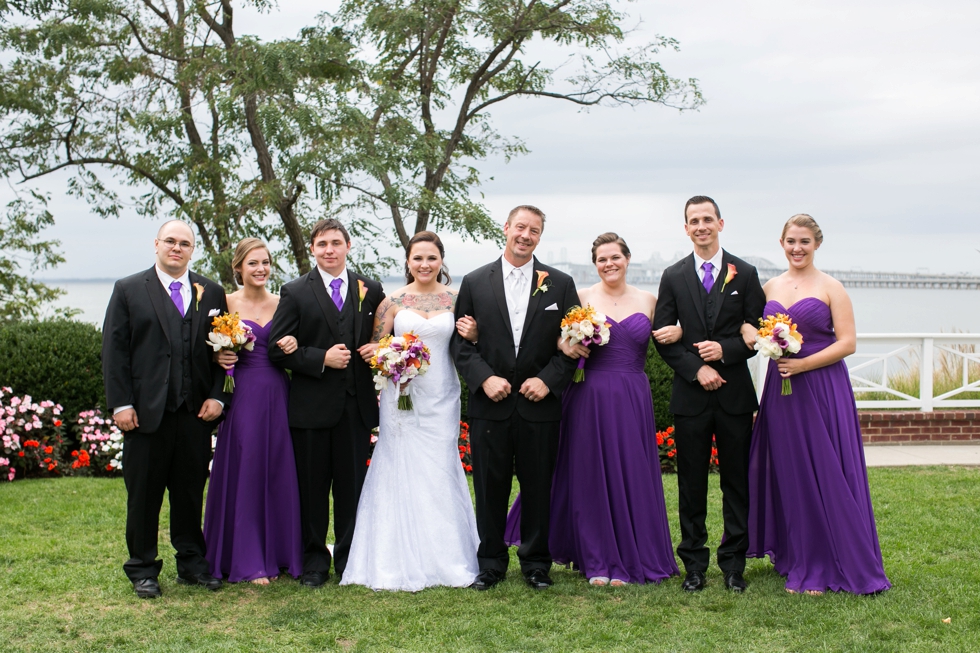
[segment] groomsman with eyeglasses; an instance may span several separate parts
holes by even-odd
[[[102,360],[107,403],[119,428],[124,432],[123,474],[127,491],[126,541],[130,557],[123,567],[139,598],[155,598],[162,595],[158,577],[164,563],[157,556],[159,516],[165,490],[170,493],[170,540],[176,552],[177,583],[218,590],[222,582],[210,576],[201,524],[203,494],[211,455],[211,435],[230,397],[223,392],[224,373],[206,342],[212,315],[228,312],[222,285],[188,270],[194,246],[194,235],[188,224],[172,219],[161,226],[154,242],[156,261],[151,268],[116,282],[106,312],[103,333]],[[236,359],[226,356],[222,359],[227,363]]]
[[[726,588],[739,594],[747,589],[743,575],[748,544],[748,459],[754,413],[759,407],[746,360],[756,353],[745,345],[740,330],[744,323],[757,324],[767,303],[755,267],[720,248],[719,236],[725,225],[714,199],[697,195],[686,202],[684,230],[694,245],[694,252],[666,269],[662,275],[653,324],[654,330],[679,323],[684,332],[680,341],[667,345],[655,338],[655,345],[663,360],[675,371],[670,407],[674,415],[681,542],[676,550],[687,571],[681,588],[691,593],[704,589],[710,557],[706,526],[708,477],[713,435],[717,445],[723,505],[724,534],[717,551],[717,562],[723,573]]]

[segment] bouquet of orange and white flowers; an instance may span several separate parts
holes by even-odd
[[[584,307],[575,306],[570,309],[561,323],[561,336],[569,341],[573,345],[581,343],[587,346],[594,344],[602,346],[608,343],[610,338],[610,325],[606,320],[606,316],[595,309],[589,304]],[[585,358],[579,358],[578,366],[573,376],[573,382],[580,382],[584,380],[585,376],[584,370]]]
[[[238,312],[233,314],[227,313],[215,316],[212,322],[213,329],[208,336],[208,344],[216,352],[223,350],[227,350],[237,353],[242,349],[253,350],[256,339],[251,327],[240,319]],[[234,367],[226,371],[226,378],[224,382],[223,391],[227,393],[233,393],[235,388],[234,376]]]
[[[754,348],[762,355],[774,360],[799,352],[803,341],[802,335],[797,331],[797,326],[787,314],[778,313],[759,320],[761,327],[757,334]],[[781,394],[786,395],[792,394],[791,379],[783,378]]]
[[[389,379],[399,391],[398,409],[409,410],[413,408],[411,398],[408,394],[408,385],[410,381],[426,372],[430,364],[430,349],[412,332],[407,332],[400,336],[387,335],[379,341],[378,347],[370,361],[370,366],[377,371],[374,378],[376,390],[381,391]]]

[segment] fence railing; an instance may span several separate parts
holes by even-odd
[[[927,412],[950,408],[980,408],[980,334],[950,333],[926,334],[858,334],[857,339],[857,351],[845,360],[859,409],[915,409]],[[769,360],[757,355],[755,377],[757,394],[761,395]]]

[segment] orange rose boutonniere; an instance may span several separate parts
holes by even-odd
[[[724,292],[726,285],[731,282],[737,274],[737,270],[734,264],[729,263],[727,266],[728,270],[721,289],[721,292]]]
[[[367,287],[363,280],[358,279],[358,295],[359,299],[358,312],[361,312],[362,305],[367,293]]]
[[[195,310],[199,310],[199,305],[202,298],[204,294],[205,286],[198,283],[194,283],[193,285],[196,291],[196,299]]]
[[[538,280],[537,281],[536,288],[532,296],[536,295],[539,292],[546,293],[550,287],[551,283],[546,280],[549,276],[549,272],[541,270],[537,271]]]

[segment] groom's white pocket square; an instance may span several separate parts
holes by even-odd
[[[738,291],[736,290],[732,292],[730,296],[733,296],[738,295]]]
[[[220,314],[220,310],[218,309],[213,309],[209,311],[208,316],[208,317],[212,317],[216,316]]]
[[[545,308],[546,311],[555,311],[559,310],[557,304],[558,303],[553,303]]]

